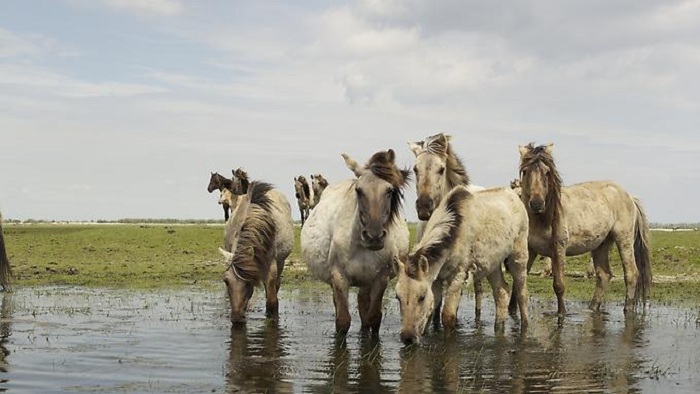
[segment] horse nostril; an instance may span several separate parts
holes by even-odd
[[[363,230],[362,229],[361,234],[362,239],[368,239],[369,237],[369,232],[367,230]]]
[[[385,239],[387,235],[387,231],[386,230],[382,230],[380,237],[380,240],[384,240]]]
[[[405,333],[401,333],[401,340],[404,345],[409,345],[413,344],[415,339],[413,335]]]

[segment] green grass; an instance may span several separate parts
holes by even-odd
[[[203,285],[219,285],[225,268],[217,250],[223,239],[223,225],[219,224],[23,224],[6,223],[4,227],[5,239],[13,273],[13,285],[18,286],[51,285],[70,285],[91,287],[150,288]],[[660,302],[697,303],[700,299],[700,231],[682,231],[670,232],[652,231],[652,266],[655,283],[651,299]],[[566,299],[587,300],[592,294],[596,279],[583,276],[589,265],[589,255],[567,258]],[[306,270],[300,258],[299,231],[297,226],[294,248],[283,277],[283,286],[313,287],[319,285]],[[624,289],[622,271],[617,252],[614,247],[611,253],[611,265],[615,276],[606,294],[606,300],[623,301]],[[551,279],[532,274],[527,278],[530,294],[554,300]],[[542,267],[540,262],[536,262],[532,272],[540,271]],[[415,226],[411,226],[411,240],[415,234]]]

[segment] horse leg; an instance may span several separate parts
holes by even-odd
[[[597,248],[591,252],[596,278],[596,288],[588,309],[595,311],[599,310],[608,284],[612,275],[609,263],[609,252],[612,244],[610,241],[606,240]]]
[[[483,292],[483,285],[481,279],[473,279],[473,285],[475,297],[475,319],[479,319],[481,315],[482,298]]]
[[[304,212],[302,208],[300,207],[299,209],[300,213],[301,223],[301,227],[303,227],[305,221]]]
[[[440,324],[441,314],[440,316],[441,311],[443,294],[443,283],[440,279],[433,281],[432,286],[432,290],[434,297],[435,303],[435,307],[434,307],[432,319],[434,328],[438,328]]]
[[[333,298],[336,314],[336,319],[335,323],[336,327],[336,333],[343,335],[348,333],[351,323],[351,317],[349,312],[348,297],[349,284],[345,278],[337,269],[333,268],[331,274],[331,286],[333,290]]]
[[[533,249],[528,247],[528,252],[527,269],[527,273],[529,274],[534,263],[534,262],[538,255],[537,254]]]
[[[374,336],[378,335],[383,315],[382,310],[382,304],[384,293],[388,284],[388,275],[375,280],[370,288],[370,302],[366,319],[366,324],[371,330]]]
[[[370,291],[370,287],[363,286],[358,289],[357,298],[357,304],[360,317],[361,321],[361,331],[365,331],[369,329],[367,322],[370,306],[371,300]]]
[[[515,306],[511,305],[514,299],[516,300],[518,309],[520,313],[521,323],[522,328],[526,327],[528,323],[527,302],[528,304],[527,275],[527,262],[530,258],[524,254],[527,253],[526,240],[523,240],[522,247],[518,248],[517,245],[514,253],[509,259],[508,263],[509,271],[513,279],[513,287],[511,297],[511,301],[509,305],[509,311],[513,316],[515,313]]]
[[[492,288],[492,292],[495,303],[496,313],[494,325],[497,331],[501,331],[504,326],[507,313],[509,295],[505,280],[504,280],[502,271],[499,264],[498,268],[493,269],[491,273],[488,274],[487,278]]]
[[[456,326],[456,317],[462,292],[463,284],[466,279],[468,274],[466,270],[459,270],[455,276],[449,282],[445,296],[443,308],[441,315],[443,326],[446,332],[452,331]]]
[[[625,313],[632,311],[635,309],[637,299],[636,294],[636,287],[639,276],[639,272],[635,262],[634,251],[634,233],[629,234],[624,236],[618,235],[614,238],[619,252],[622,263],[626,288],[626,293],[624,309]]]
[[[564,301],[565,288],[564,277],[565,247],[558,245],[555,249],[551,257],[552,267],[553,289],[557,299],[558,308],[557,313],[561,315],[566,314],[566,309]]]
[[[269,269],[265,281],[265,288],[267,301],[266,302],[266,318],[278,319],[278,302],[277,293],[279,289],[278,286],[278,267],[275,261],[269,263]]]
[[[229,217],[229,206],[225,204],[222,204],[223,209],[224,213],[225,221],[228,221]]]

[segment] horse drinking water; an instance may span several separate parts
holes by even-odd
[[[441,318],[445,330],[451,330],[455,328],[457,312],[464,282],[470,271],[475,277],[475,283],[486,277],[491,285],[496,308],[495,327],[500,330],[504,325],[508,303],[508,289],[503,277],[501,266],[505,260],[513,280],[513,296],[518,304],[509,309],[512,314],[516,313],[515,306],[519,309],[522,328],[528,324],[527,305],[528,217],[525,208],[514,191],[508,188],[494,188],[472,194],[463,186],[457,186],[450,191],[433,211],[425,227],[425,232],[405,263],[399,259],[394,259],[394,269],[397,273],[396,296],[399,302],[402,319],[401,339],[406,345],[420,340],[432,315],[436,312],[436,300],[443,297],[435,291],[442,291],[442,286],[436,287],[434,282],[445,282],[447,286]]]
[[[612,181],[592,181],[564,187],[553,158],[553,144],[538,146],[531,144],[519,147],[520,157],[521,198],[527,210],[530,221],[529,244],[530,250],[528,270],[537,254],[550,257],[552,261],[553,288],[557,298],[558,312],[563,315],[566,311],[564,300],[565,287],[563,272],[565,257],[591,252],[597,281],[596,286],[590,305],[591,310],[599,310],[605,291],[612,274],[609,262],[609,251],[614,243],[617,247],[622,261],[626,290],[624,312],[631,311],[637,302],[647,298],[652,282],[649,249],[649,230],[647,218],[639,201]]]
[[[267,183],[253,182],[249,185],[246,195],[239,196],[230,219],[226,223],[224,234],[224,248],[219,249],[226,259],[228,268],[224,276],[224,281],[227,287],[231,308],[231,323],[245,323],[245,313],[255,285],[262,283],[266,292],[266,316],[275,319],[278,315],[278,303],[277,294],[285,261],[291,252],[294,240],[294,235],[291,214],[291,206],[284,195]]]
[[[323,193],[323,197],[311,214],[301,232],[301,246],[302,256],[310,271],[319,279],[329,284],[332,288],[336,315],[335,327],[337,333],[343,335],[348,332],[351,322],[348,301],[348,293],[351,286],[358,287],[357,302],[363,331],[370,329],[374,335],[378,333],[382,317],[382,299],[389,280],[393,275],[391,263],[396,256],[404,258],[408,254],[409,238],[408,227],[401,214],[403,192],[409,177],[409,171],[396,168],[394,150],[376,152],[363,167],[343,153],[346,165],[358,178],[331,185]]]

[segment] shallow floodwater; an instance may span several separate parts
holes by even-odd
[[[605,392],[696,392],[700,384],[700,320],[698,310],[652,306],[632,319],[624,319],[621,305],[607,303],[607,313],[590,313],[583,304],[568,303],[570,313],[561,321],[553,314],[554,304],[530,300],[531,323],[525,335],[520,333],[518,321],[508,320],[504,333],[494,333],[492,300],[485,298],[481,321],[474,321],[472,297],[463,296],[459,329],[451,336],[431,330],[422,345],[405,348],[399,341],[399,311],[391,290],[385,297],[385,316],[378,340],[359,334],[359,316],[354,311],[352,328],[345,342],[334,339],[334,310],[329,289],[280,291],[280,320],[275,323],[263,320],[264,300],[257,289],[247,325],[233,330],[228,320],[228,306],[223,287],[219,291],[207,290],[171,291],[124,291],[64,288],[24,288],[3,296],[0,324],[0,391],[37,393],[60,392],[304,392]]]

